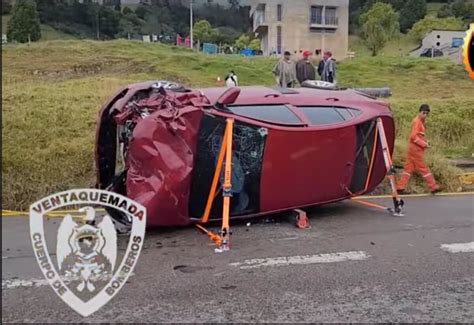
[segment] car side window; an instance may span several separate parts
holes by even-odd
[[[288,125],[300,125],[305,124],[285,105],[252,105],[250,106],[227,106],[227,110],[228,109],[233,113],[237,115],[267,122],[272,123]]]
[[[358,110],[349,108],[334,107],[316,106],[307,106],[303,107],[299,107],[303,112],[311,123],[313,125],[324,125],[341,123],[352,119],[356,117],[362,113]]]

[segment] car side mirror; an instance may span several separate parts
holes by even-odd
[[[222,108],[228,105],[234,104],[240,94],[241,90],[241,89],[237,87],[232,87],[234,88],[230,88],[223,93],[217,100],[215,105],[220,108]]]

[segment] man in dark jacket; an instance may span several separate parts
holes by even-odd
[[[304,81],[309,80],[315,80],[316,76],[316,71],[311,61],[310,60],[311,52],[309,51],[304,51],[303,53],[303,57],[296,65],[296,74],[298,81],[301,85]]]
[[[325,63],[324,56],[320,61],[317,68],[318,75],[319,75],[321,79],[322,81],[323,74]]]

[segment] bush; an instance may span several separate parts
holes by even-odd
[[[428,16],[414,24],[412,29],[410,30],[409,35],[417,41],[421,41],[426,35],[428,33],[433,30],[439,29],[446,30],[464,30],[464,24],[462,20],[453,17],[443,18],[439,18]]]

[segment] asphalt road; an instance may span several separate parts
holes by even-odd
[[[27,218],[2,217],[2,322],[274,322],[474,322],[474,196],[465,196],[406,198],[405,217],[394,217],[384,212],[351,202],[339,203],[310,211],[312,228],[308,230],[300,230],[282,219],[273,222],[255,221],[249,228],[244,223],[233,226],[232,251],[216,255],[207,237],[192,228],[149,232],[133,275],[121,291],[107,304],[91,316],[83,318],[63,302],[45,282],[32,253]],[[54,230],[59,220],[51,219],[46,227]],[[372,202],[390,204],[390,200],[380,199]]]

